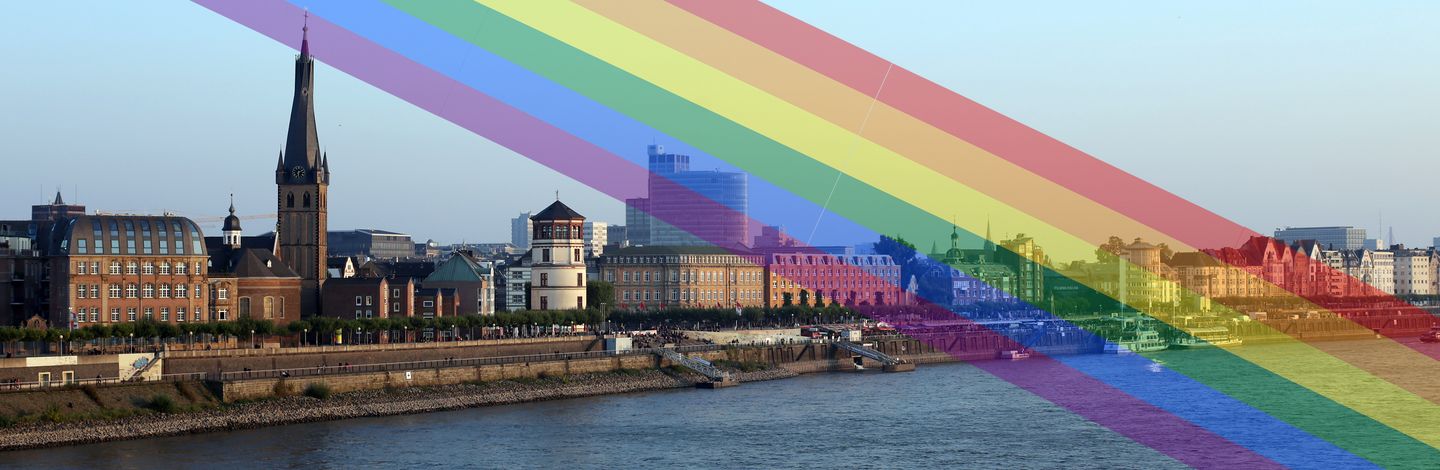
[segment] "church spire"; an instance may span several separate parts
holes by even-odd
[[[314,115],[313,86],[314,58],[310,55],[308,43],[308,11],[302,30],[302,40],[299,54],[296,58],[294,92],[287,136],[280,167],[277,171],[277,184],[300,184],[320,182],[318,173],[321,167],[317,128]]]

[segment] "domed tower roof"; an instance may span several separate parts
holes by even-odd
[[[564,204],[557,199],[555,202],[540,212],[531,217],[530,220],[535,221],[581,220],[584,220],[584,216],[575,211]]]
[[[235,214],[235,208],[233,202],[233,193],[231,196],[231,203],[229,209],[229,215],[224,220],[222,228],[222,231],[241,231],[240,220]]]

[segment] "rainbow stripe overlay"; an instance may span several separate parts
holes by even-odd
[[[1179,331],[1193,331],[1192,319],[1156,305],[1201,305],[1217,319],[1248,320],[1244,306],[1164,276],[1157,267],[1123,258],[1111,262],[1134,292],[1118,295],[1105,277],[1082,275],[1048,261],[1096,259],[1096,248],[1113,235],[1139,236],[1177,252],[1206,254],[1216,272],[1274,291],[1266,298],[1307,311],[1329,312],[1383,305],[1395,314],[1427,319],[1431,315],[1299,254],[1290,263],[1366,300],[1360,303],[1288,284],[1243,266],[1221,248],[1259,235],[773,8],[752,0],[580,0],[573,2],[504,0],[316,0],[195,0],[204,6],[277,41],[298,47],[300,20],[308,9],[311,53],[320,61],[620,200],[638,196],[637,189],[669,184],[674,194],[688,194],[702,214],[744,217],[753,225],[809,224],[829,238],[867,241],[925,234],[954,235],[968,243],[991,242],[990,225],[1032,237],[1044,252],[1004,248],[1042,274],[1082,294],[1108,300]],[[1440,468],[1440,369],[1436,350],[1383,330],[1362,343],[1326,341],[1268,322],[1246,322],[1238,336],[1265,345],[1223,345],[1176,354],[1133,354],[1104,360],[1037,355],[1026,361],[975,361],[973,365],[1058,406],[1189,466],[1219,468],[1301,467],[1320,468],[1385,467]],[[746,173],[752,202],[748,208],[729,207],[649,172],[643,144],[657,142],[692,158],[692,166]],[[1057,303],[1043,294],[1011,290],[1005,293],[1069,329],[1094,311]],[[1371,326],[1337,314],[1330,321],[1368,331]],[[943,315],[964,323],[969,310],[950,307]],[[1000,329],[984,332],[998,341],[1023,341]],[[694,218],[664,220],[684,231]],[[950,342],[933,341],[938,349],[952,351]]]

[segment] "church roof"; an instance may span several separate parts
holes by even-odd
[[[574,220],[583,220],[584,216],[570,208],[560,201],[558,199],[548,207],[531,217],[530,220],[535,221]]]

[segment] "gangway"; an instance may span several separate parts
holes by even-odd
[[[883,370],[888,372],[905,371],[910,371],[914,370],[914,364],[907,362],[902,359],[891,356],[874,349],[861,344],[843,340],[832,343],[836,347],[860,356],[879,362],[883,365]]]
[[[655,354],[676,364],[706,376],[711,382],[696,384],[703,388],[716,388],[736,385],[737,381],[727,372],[702,359],[689,357],[672,349],[664,348],[653,348],[652,350]]]

